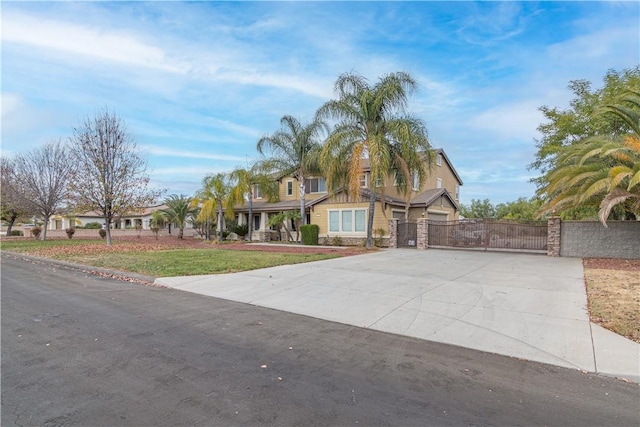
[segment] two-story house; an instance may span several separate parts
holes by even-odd
[[[361,195],[357,200],[348,197],[346,191],[339,191],[334,194],[329,194],[324,177],[309,177],[305,179],[305,211],[307,224],[318,224],[321,241],[327,241],[336,236],[340,237],[344,244],[360,244],[366,237],[370,190],[372,185],[384,186],[384,205],[380,200],[380,188],[376,192],[376,199],[373,230],[383,230],[383,234],[388,235],[388,218],[410,218],[408,219],[426,218],[439,221],[456,220],[459,216],[459,206],[460,188],[463,182],[444,151],[436,148],[436,160],[430,175],[419,189],[417,181],[407,195],[398,191],[395,185],[395,177],[389,177],[385,183],[372,183],[367,161],[363,165],[363,174],[360,179]],[[286,176],[278,179],[279,191],[279,202],[271,203],[263,199],[258,188],[254,188],[253,199],[253,232],[252,240],[272,240],[281,238],[275,227],[268,227],[269,217],[283,211],[300,210],[299,183],[295,177]],[[236,209],[236,216],[239,223],[244,225],[248,220],[248,205]]]

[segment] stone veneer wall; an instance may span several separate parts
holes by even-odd
[[[640,259],[640,221],[609,221],[606,228],[599,221],[561,221],[559,256],[568,257],[620,258],[625,259]]]

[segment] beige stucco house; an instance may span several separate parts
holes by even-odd
[[[443,149],[436,149],[436,161],[431,174],[420,188],[411,188],[408,197],[398,191],[394,183],[394,177],[390,177],[384,184],[384,209],[378,195],[376,200],[373,231],[383,230],[383,234],[388,235],[388,219],[393,218],[402,218],[406,216],[410,219],[424,218],[441,221],[455,220],[459,218],[459,208],[460,188],[464,184]],[[325,242],[337,236],[346,244],[357,244],[365,238],[369,206],[369,199],[371,184],[370,171],[365,161],[360,182],[361,191],[358,200],[349,199],[345,191],[329,194],[324,177],[310,177],[306,179],[305,209],[307,224],[318,224],[320,237]],[[252,240],[270,240],[284,238],[275,228],[267,225],[270,216],[283,211],[300,209],[298,182],[295,177],[279,177],[279,202],[271,203],[263,199],[258,190],[254,188],[253,215],[253,232]],[[248,223],[248,206],[236,209],[236,218],[239,224]],[[291,223],[290,228],[296,227]],[[381,193],[379,188],[376,193]]]

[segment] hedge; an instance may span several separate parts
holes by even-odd
[[[315,224],[307,224],[309,225],[304,225],[300,227],[302,242],[305,245],[318,245],[319,226]]]

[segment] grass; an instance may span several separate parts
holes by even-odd
[[[213,245],[204,249],[181,248],[163,248],[148,244],[141,244],[134,242],[117,242],[109,248],[102,241],[90,240],[53,240],[49,241],[21,240],[23,241],[2,241],[1,248],[5,250],[104,268],[109,268],[154,277],[163,277],[237,272],[282,265],[301,263],[329,259],[339,256],[334,254],[308,253],[295,254],[291,253],[233,250],[226,250]]]
[[[335,255],[324,254],[296,254],[269,252],[246,251],[215,249],[180,249],[174,250],[128,254],[124,255],[115,253],[96,254],[84,256],[78,255],[66,258],[65,260],[82,264],[131,272],[154,277],[163,277],[238,272],[282,265],[293,264],[335,258]]]

